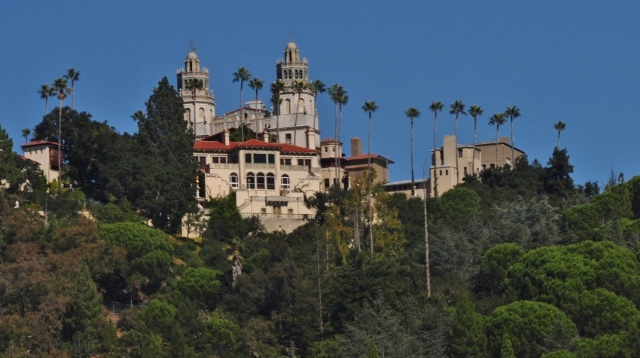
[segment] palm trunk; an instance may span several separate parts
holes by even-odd
[[[342,104],[339,104],[339,110],[338,129],[338,141],[340,141],[341,133],[342,112]],[[342,174],[341,172],[341,177],[338,181],[340,185],[341,184]]]
[[[495,155],[495,160],[496,164],[495,165],[495,169],[499,168],[498,167],[498,134],[499,128],[497,125],[496,130],[496,138]]]
[[[46,98],[45,101],[45,117],[48,113],[48,98]]]
[[[258,102],[258,89],[256,89],[255,108],[255,124],[256,125],[255,129],[256,139],[258,139],[258,120],[257,122],[258,115],[257,117],[258,111],[258,106],[257,108]]]
[[[437,111],[435,111],[434,114],[434,143],[433,141],[434,149],[433,153],[434,169],[434,197],[438,197],[437,180],[437,167],[438,159],[436,155],[437,144],[437,138],[436,134],[437,126]],[[426,196],[425,199],[426,201]]]
[[[511,136],[511,144],[512,148],[511,152],[512,156],[511,158],[512,162],[512,169],[515,165],[514,151],[514,147],[513,128],[513,116],[511,116],[511,130],[510,128]]]
[[[458,115],[456,112],[455,125],[455,148],[456,168],[456,184],[459,184],[459,164],[458,143]]]
[[[367,197],[368,205],[368,221],[370,241],[370,253],[373,258],[374,247],[373,238],[372,215],[371,190],[372,183],[371,162],[371,137],[372,119],[372,115],[369,111],[369,120],[368,143],[368,172],[367,170],[368,175],[367,179],[368,183],[368,193]]]
[[[411,177],[412,181],[411,194],[413,197],[415,194],[415,189],[414,170],[414,157],[413,134],[413,130],[414,120],[415,119],[411,118]]]
[[[59,171],[58,180],[59,192],[57,193],[61,193],[62,186],[61,179],[61,126],[61,115],[62,103],[62,99],[60,99],[59,113],[58,140],[58,173]]]
[[[556,150],[559,150],[560,134],[560,130],[558,130],[558,135],[556,147]]]
[[[471,173],[472,171],[472,176],[475,176],[476,172],[475,171],[475,165],[476,147],[476,143],[477,123],[477,119],[474,115],[474,132],[473,147],[472,162],[472,166]]]
[[[424,221],[425,243],[425,259],[426,273],[425,271],[426,277],[426,284],[427,298],[431,297],[430,269],[429,246],[429,242],[427,214],[427,198],[426,185],[424,188]]]
[[[279,94],[276,98],[276,142],[280,143],[279,130],[279,120],[280,102],[280,98]]]
[[[244,129],[243,127],[244,123],[243,112],[242,107],[243,109],[242,102],[242,97],[243,81],[241,81],[240,101],[240,107],[239,107],[241,123],[241,141],[244,142]]]
[[[334,180],[335,180],[334,186],[338,186],[339,188],[338,169],[338,150],[337,152],[338,144],[338,125],[337,102],[334,107],[334,114],[335,118],[334,131],[335,136],[334,149],[334,153],[335,161],[334,165],[335,176]]]
[[[72,81],[72,86],[71,90],[72,98],[72,109],[75,109],[74,103],[75,91],[75,87],[73,79]]]

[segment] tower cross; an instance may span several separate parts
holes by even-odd
[[[191,40],[188,42],[190,45],[190,49],[192,52],[196,51],[196,48],[193,47],[194,42],[195,41]]]
[[[290,36],[290,42],[293,42],[293,31],[291,30],[288,32]]]

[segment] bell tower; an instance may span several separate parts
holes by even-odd
[[[184,61],[184,67],[177,70],[177,87],[184,102],[185,111],[184,118],[192,128],[195,120],[195,129],[196,137],[202,137],[213,134],[212,131],[216,105],[213,93],[210,89],[209,72],[205,67],[201,68],[200,60],[195,52],[195,48],[191,47],[191,49]],[[187,87],[188,81],[192,79],[200,80],[203,88],[192,89]]]
[[[284,51],[284,58],[276,61],[277,80],[282,82],[284,88],[280,96],[282,103],[277,107],[278,116],[272,118],[271,131],[276,127],[275,121],[279,120],[280,136],[278,142],[291,144],[312,149],[319,149],[320,144],[319,139],[318,120],[313,93],[309,88],[308,62],[306,58],[301,58],[299,50],[291,38]],[[301,83],[307,86],[298,93],[295,86]]]

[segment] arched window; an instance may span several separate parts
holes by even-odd
[[[230,176],[230,183],[233,190],[238,189],[239,185],[238,176],[236,173],[231,173]]]
[[[284,79],[288,79],[287,72],[286,70],[283,71]]]
[[[290,181],[289,176],[285,174],[281,178],[281,189],[285,190],[289,190],[290,188]]]
[[[190,109],[187,108],[184,113],[184,117],[186,121],[191,122]]]
[[[268,191],[269,190],[275,190],[275,177],[273,173],[268,173],[266,177],[266,182]]]
[[[291,114],[291,103],[289,99],[285,99],[284,104],[284,114]]]
[[[305,113],[305,108],[304,99],[300,98],[299,97],[298,104],[298,112],[296,113]]]
[[[199,117],[202,122],[204,122],[205,116],[205,112],[204,108],[200,107],[202,108],[199,108]]]
[[[263,173],[258,173],[256,178],[257,180],[257,189],[265,190],[265,177]]]
[[[246,177],[247,185],[247,189],[251,190],[256,188],[255,176],[252,172],[248,172]]]

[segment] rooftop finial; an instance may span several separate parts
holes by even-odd
[[[190,46],[190,50],[191,52],[195,52],[197,50],[195,49],[197,48],[193,47],[194,41],[192,40],[189,41]]]
[[[291,30],[288,32],[290,36],[290,42],[293,42],[294,41],[293,36],[293,31]]]

